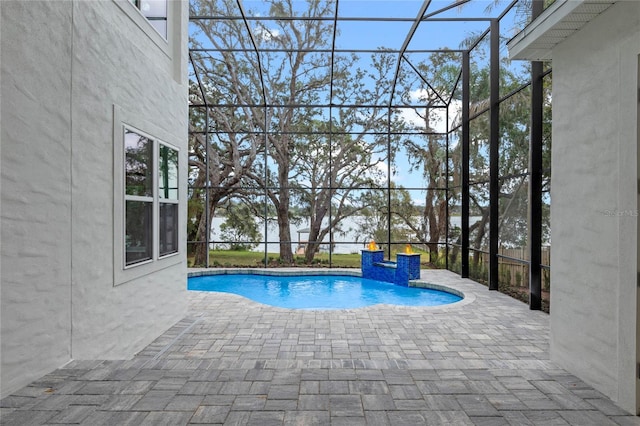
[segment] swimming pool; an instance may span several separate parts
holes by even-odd
[[[356,308],[380,304],[411,306],[433,306],[453,303],[462,300],[461,296],[445,291],[429,288],[406,287],[386,282],[345,275],[265,275],[249,273],[219,274],[196,276],[188,278],[188,289],[195,291],[213,291],[237,294],[263,304],[292,309],[341,309]]]

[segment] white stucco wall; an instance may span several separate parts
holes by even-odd
[[[552,256],[551,347],[552,359],[610,397],[622,407],[632,412],[637,413],[637,391],[636,352],[638,319],[637,292],[637,160],[638,56],[640,52],[640,2],[621,1],[615,4],[553,50],[553,120],[551,233],[553,244]]]
[[[120,230],[122,202],[113,177],[123,166],[114,155],[114,144],[122,143],[119,132],[123,121],[180,149],[181,205],[180,223],[185,224],[187,141],[187,2],[170,2],[170,42],[164,41],[128,1],[75,1],[1,2],[2,84],[2,324],[2,396],[72,359],[100,359],[129,358],[182,317],[186,310],[186,235],[181,234],[181,255],[139,269],[142,273],[120,274],[122,253],[113,241]]]
[[[72,8],[68,2],[49,2],[36,9],[24,3],[1,2],[1,109],[2,117],[1,140],[1,238],[2,242],[1,263],[1,377],[2,394],[23,384],[26,378],[35,378],[68,361],[71,355],[71,150],[71,72],[70,51]],[[59,31],[52,32],[47,29],[49,22],[55,22]]]

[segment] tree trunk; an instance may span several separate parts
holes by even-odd
[[[427,223],[428,239],[427,246],[429,250],[429,261],[433,262],[437,260],[438,252],[438,243],[440,236],[440,228],[436,212],[437,200],[434,195],[434,191],[427,191],[425,203],[424,216],[423,220]]]
[[[279,232],[279,236],[280,260],[286,264],[293,264],[293,255],[291,247],[291,237],[289,215],[288,213],[290,198],[287,188],[281,188],[279,192],[279,202],[277,206],[277,217]]]
[[[215,203],[210,199],[209,216],[207,217],[204,211],[200,218],[199,224],[196,236],[196,245],[194,262],[194,266],[206,267],[207,261],[207,257],[209,253],[209,245],[208,243],[211,227],[215,210]]]
[[[439,247],[438,246],[439,236],[440,238],[439,228],[436,215],[434,211],[436,209],[430,209],[429,220],[429,242],[427,245],[429,249],[429,261],[433,263],[433,262],[437,261]]]
[[[486,225],[488,221],[489,217],[489,210],[485,208],[482,212],[482,218],[478,227],[478,232],[475,239],[474,238],[473,247],[477,249],[474,250],[473,261],[475,267],[477,267],[479,263],[481,258],[481,254],[479,250],[481,249],[481,244],[484,237],[486,233]]]
[[[311,223],[308,241],[307,246],[305,252],[305,263],[308,264],[312,263],[313,260],[320,247],[320,240],[319,242],[320,234],[320,229],[321,221],[316,221]]]

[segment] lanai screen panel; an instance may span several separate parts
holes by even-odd
[[[471,167],[471,211],[478,250],[485,251],[489,222],[481,220],[488,205],[488,42],[484,41],[491,19],[498,18],[507,7],[514,10],[512,2],[476,2],[438,0],[428,1],[270,1],[192,0],[191,5],[190,77],[191,83],[190,223],[206,223],[202,232],[189,231],[190,245],[222,240],[221,223],[232,226],[235,213],[252,215],[260,233],[246,229],[232,238],[244,244],[257,243],[251,250],[264,252],[264,258],[279,258],[287,263],[296,254],[311,260],[315,254],[328,253],[330,263],[343,266],[332,254],[356,253],[372,238],[387,248],[402,250],[408,241],[431,255],[431,262],[446,266],[447,243],[458,244],[461,195],[461,87],[462,51],[472,47],[471,120],[473,157]],[[522,174],[521,162],[505,162],[500,172],[511,185],[511,168]],[[193,263],[206,264],[210,259],[202,256]],[[501,79],[501,93],[511,87]],[[508,19],[515,19],[516,12],[507,13]],[[309,256],[310,247],[321,247]]]

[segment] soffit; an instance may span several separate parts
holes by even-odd
[[[523,60],[544,61],[552,60],[552,50],[559,44],[574,34],[617,1],[618,0],[557,0],[538,17],[507,43],[510,58]]]

